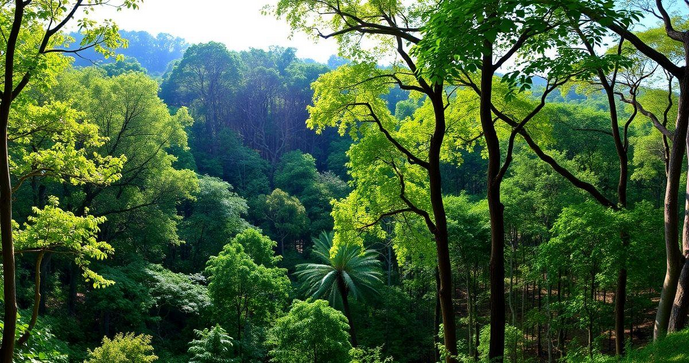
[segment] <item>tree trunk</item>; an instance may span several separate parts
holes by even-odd
[[[348,290],[344,281],[342,277],[338,275],[337,279],[338,289],[341,295],[342,299],[345,316],[347,317],[349,323],[351,340],[352,347],[356,348],[358,345],[357,339],[356,337],[354,324],[351,313],[348,300]]]
[[[678,194],[687,134],[687,125],[689,121],[689,77],[686,76],[680,80],[680,93],[675,133],[671,149],[666,188],[664,213],[665,225],[666,265],[666,272],[655,322],[654,331],[654,340],[664,337],[667,333],[673,304],[675,300],[682,261],[682,257],[678,245]],[[689,217],[685,212],[683,236],[683,248],[687,250],[686,243],[689,243]],[[686,313],[686,303],[682,307],[681,300],[675,315],[676,317],[683,309]],[[681,295],[685,294],[683,290]]]
[[[21,347],[25,343],[27,342],[30,337],[32,329],[34,328],[37,321],[40,306],[41,296],[41,270],[42,262],[46,251],[40,251],[37,257],[35,269],[35,281],[34,302],[33,306],[31,319],[29,324],[26,330],[22,336],[17,340],[17,345]]]
[[[493,122],[491,107],[492,103],[492,85],[494,70],[492,63],[492,44],[486,41],[485,46],[481,76],[480,117],[488,154],[487,193],[488,204],[490,213],[491,235],[490,280],[490,338],[489,359],[493,362],[502,362],[504,353],[505,329],[505,291],[504,280],[505,276],[504,257],[505,232],[504,225],[504,207],[500,199],[500,181],[498,177],[501,166],[501,158],[499,140]]]
[[[43,264],[41,269],[40,288],[41,294],[39,306],[39,314],[44,315],[47,309],[46,306],[47,293],[49,289],[48,284],[48,277],[50,269],[51,269],[52,253],[47,253],[43,259]]]
[[[4,326],[2,344],[2,363],[11,363],[13,359],[17,319],[16,288],[16,270],[12,229],[12,191],[8,157],[7,128],[10,110],[10,102],[5,96],[0,107],[0,234],[2,242],[4,294]]]
[[[471,279],[471,271],[467,268],[467,303],[468,325],[468,340],[469,356],[473,356],[473,351],[474,347],[472,346],[473,334],[473,329],[474,321],[473,317],[474,313],[473,311],[474,309],[472,301],[473,297],[472,298]]]
[[[436,268],[435,278],[436,282],[436,302],[434,314],[434,326],[433,339],[434,343],[439,343],[438,334],[441,322],[442,316],[440,298],[439,292],[440,290],[440,281],[438,269]],[[438,346],[434,347],[435,357],[435,362],[440,361],[440,351]]]
[[[458,353],[457,345],[455,315],[452,297],[453,292],[452,285],[452,272],[449,248],[449,239],[446,213],[443,200],[442,179],[440,160],[441,149],[446,130],[444,98],[442,85],[436,85],[433,92],[430,96],[433,105],[436,124],[429,148],[428,169],[430,198],[435,224],[434,238],[435,237],[440,287],[438,292],[443,320],[444,344],[450,356],[445,359],[447,363],[456,362],[456,357]]]
[[[685,259],[680,275],[676,293],[671,312],[668,328],[668,332],[672,333],[682,330],[686,325],[687,316],[689,304],[689,259]]]

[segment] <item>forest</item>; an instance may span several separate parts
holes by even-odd
[[[325,63],[298,57],[298,49],[278,44],[267,49],[232,50],[231,44],[215,42],[192,43],[177,35],[120,29],[116,23],[96,16],[107,8],[134,12],[147,6],[144,0],[3,0],[0,12],[0,222],[2,281],[0,320],[2,362],[173,363],[248,363],[689,362],[689,183],[689,1],[553,0],[275,0],[262,9],[263,15],[318,43],[334,42],[340,51]]]

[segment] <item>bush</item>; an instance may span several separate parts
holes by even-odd
[[[198,338],[190,342],[190,347],[188,351],[191,356],[190,363],[231,363],[236,361],[232,358],[234,345],[232,339],[222,327],[217,325],[211,329],[195,330],[195,332]]]
[[[392,357],[382,358],[382,347],[370,348],[362,347],[354,348],[350,351],[351,363],[393,363],[394,361]]]
[[[92,351],[89,350],[89,356],[86,363],[147,363],[156,361],[159,358],[153,354],[153,348],[150,343],[151,341],[151,336],[145,335],[134,335],[134,333],[128,333],[124,335],[119,333],[111,340],[105,336],[101,346]]]
[[[279,319],[269,333],[268,343],[272,348],[270,352],[272,362],[281,363],[350,363],[349,352],[351,348],[348,331],[349,327],[347,320],[342,313],[330,307],[325,300],[317,300],[312,302],[295,300],[289,313],[285,316]]]

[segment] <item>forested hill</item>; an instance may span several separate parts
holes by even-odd
[[[0,126],[6,125],[7,141],[0,146],[0,190],[0,239],[2,243],[2,362],[382,363],[688,361],[689,270],[685,207],[689,81],[686,67],[689,25],[681,12],[667,12],[661,1],[630,10],[611,0],[503,1],[408,1],[281,0],[263,12],[286,22],[294,31],[336,42],[340,52],[325,64],[297,57],[295,49],[281,46],[237,51],[220,42],[192,44],[174,35],[121,31],[113,23],[87,20],[103,6],[136,9],[146,2],[126,0],[121,3],[76,1],[74,12],[87,5],[86,20],[77,20],[81,34],[64,35],[61,27],[75,19],[67,1],[7,1],[0,10],[0,70]],[[649,26],[641,31],[632,26],[642,21]]]
[[[160,76],[166,72],[171,62],[181,58],[189,45],[185,39],[164,33],[153,35],[144,31],[131,31],[121,30],[120,34],[127,42],[127,46],[118,50],[118,54],[137,62],[152,75]],[[80,52],[78,56],[72,57],[75,59],[74,66],[79,67],[85,67],[102,64],[111,64],[115,62],[115,58],[104,59],[102,55],[97,52],[93,48]],[[69,35],[74,38],[76,44],[81,44],[84,38],[82,33],[74,32]]]

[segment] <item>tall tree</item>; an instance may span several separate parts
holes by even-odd
[[[670,323],[673,305],[677,297],[677,317],[685,315],[689,304],[689,294],[684,293],[685,287],[689,288],[689,267],[685,264],[687,271],[686,277],[680,283],[680,275],[689,247],[689,215],[685,215],[682,237],[679,237],[679,210],[678,199],[683,160],[687,143],[687,127],[689,123],[689,77],[686,72],[689,61],[689,30],[679,30],[686,25],[672,18],[662,1],[658,0],[646,7],[649,13],[662,21],[666,36],[673,41],[682,44],[684,50],[682,59],[672,60],[655,44],[644,41],[631,30],[632,20],[639,16],[629,16],[626,12],[616,10],[614,1],[606,0],[589,2],[567,1],[556,2],[568,10],[582,13],[590,19],[620,36],[630,43],[641,53],[655,62],[679,83],[679,97],[677,116],[673,133],[666,133],[671,143],[668,164],[664,203],[665,211],[666,272],[654,326],[654,340],[666,336]],[[681,241],[683,246],[681,250],[677,247]]]
[[[218,137],[222,129],[222,125],[228,121],[230,101],[228,102],[236,91],[236,85],[239,79],[239,63],[236,57],[228,51],[225,45],[215,42],[190,46],[185,52],[184,57],[174,68],[162,85],[161,94],[166,101],[173,105],[190,107],[193,115],[199,122],[196,127],[204,131],[195,134],[198,149],[215,157],[219,147]]]
[[[577,73],[568,67],[574,60],[570,54],[559,52],[557,61],[552,61],[548,53],[566,45],[561,24],[561,15],[551,7],[518,0],[510,1],[444,1],[431,16],[424,29],[424,38],[418,51],[424,68],[431,80],[465,86],[474,90],[479,98],[478,104],[482,138],[488,155],[487,194],[491,225],[491,255],[490,268],[491,308],[490,359],[502,360],[504,348],[505,316],[505,270],[504,259],[505,239],[504,206],[501,200],[501,185],[512,161],[516,136],[523,132],[529,122],[535,118],[545,106],[549,95]],[[512,112],[515,93],[531,88],[532,78],[538,76],[547,80],[545,88],[536,103],[522,108],[521,112]],[[501,146],[501,138],[496,125],[497,120],[505,121],[511,130],[507,139],[507,148]],[[501,81],[507,85],[507,90],[497,88],[494,84],[499,71],[508,71]],[[523,68],[511,69],[507,63],[519,62],[520,58],[528,59]]]
[[[250,361],[252,347],[254,337],[244,333],[251,326],[265,328],[279,310],[285,305],[289,287],[289,280],[286,274],[286,270],[268,265],[258,264],[247,252],[255,252],[249,249],[245,253],[245,249],[240,242],[246,239],[241,235],[229,242],[217,256],[212,256],[207,265],[206,273],[209,277],[209,294],[216,309],[216,314],[222,323],[230,328],[238,342],[237,351],[239,357],[244,361]],[[263,245],[262,247],[270,250],[270,246]]]
[[[439,274],[438,289],[442,314],[444,345],[448,353],[446,361],[453,362],[457,353],[455,313],[452,298],[452,269],[450,263],[446,214],[442,197],[441,152],[448,127],[446,113],[448,95],[442,82],[434,83],[417,72],[416,61],[409,51],[411,47],[420,41],[421,11],[429,9],[430,1],[408,6],[400,1],[383,2],[375,1],[344,1],[281,0],[275,10],[275,15],[285,18],[293,29],[307,32],[325,38],[336,38],[343,54],[356,61],[356,65],[341,67],[336,71],[320,78],[315,87],[314,107],[310,108],[310,125],[317,130],[338,126],[343,135],[349,128],[352,136],[365,127],[367,134],[386,143],[398,162],[405,164],[402,170],[394,164],[386,166],[398,179],[396,188],[388,191],[399,196],[394,209],[386,209],[373,218],[375,224],[385,217],[408,213],[419,215],[435,238]],[[403,90],[417,92],[427,98],[428,132],[423,139],[410,140],[396,131],[396,122],[389,108],[378,98],[394,86]],[[422,206],[411,201],[405,191],[405,176],[401,171],[409,166],[428,179],[428,192]],[[367,51],[357,39],[370,37],[374,42],[381,39],[379,50],[401,60],[388,70],[377,69],[372,59],[374,52]],[[376,163],[387,163],[386,159]]]
[[[17,0],[2,6],[2,28],[5,35],[2,39],[3,59],[3,80],[0,101],[0,225],[2,242],[5,313],[2,346],[2,362],[12,362],[13,357],[17,315],[14,246],[12,236],[12,189],[8,158],[7,131],[13,103],[33,78],[38,77],[46,70],[46,59],[54,53],[76,52],[88,48],[94,48],[104,54],[110,55],[113,49],[122,44],[115,24],[108,22],[101,24],[87,20],[80,21],[85,38],[76,49],[68,50],[63,47],[66,39],[59,34],[81,9],[88,13],[108,2],[100,0],[86,2],[79,0],[56,4],[52,2],[37,2]],[[126,0],[117,8],[137,8],[139,0]]]

